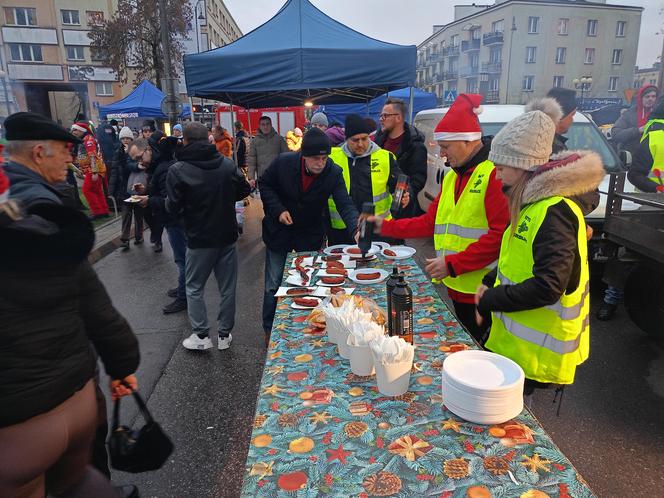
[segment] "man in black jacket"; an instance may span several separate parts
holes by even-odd
[[[265,214],[262,224],[263,228],[262,237],[266,246],[265,269],[265,285],[263,307],[263,326],[265,333],[269,337],[276,308],[275,294],[281,282],[285,262],[289,251],[318,251],[323,245],[325,233],[323,217],[330,195],[334,199],[339,213],[346,224],[349,237],[354,238],[356,234],[358,213],[347,191],[340,168],[328,158],[331,148],[329,138],[319,129],[313,128],[304,135],[300,152],[284,153],[276,158],[258,181]]]
[[[425,137],[418,129],[406,122],[407,106],[402,100],[394,98],[387,98],[380,115],[380,128],[373,141],[379,146],[395,154],[400,170],[410,178],[410,189],[414,199],[424,186],[427,178],[427,150],[424,142]],[[416,216],[424,213],[416,201],[410,205],[410,213],[402,213]]]
[[[183,135],[184,147],[177,152],[177,162],[168,169],[166,180],[167,198],[165,202],[166,210],[182,220],[187,238],[186,269],[186,289],[189,319],[192,327],[192,335],[182,342],[186,349],[205,350],[212,347],[203,290],[213,269],[221,298],[218,318],[218,350],[230,348],[232,337],[230,333],[234,325],[237,272],[237,259],[235,243],[238,237],[238,228],[235,215],[235,202],[244,198],[250,193],[251,187],[231,160],[220,155],[213,144],[209,144],[207,128],[199,122],[185,124]]]

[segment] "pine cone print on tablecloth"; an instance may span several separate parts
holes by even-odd
[[[462,458],[446,460],[443,467],[444,472],[449,478],[456,479],[461,479],[467,477],[469,474],[469,466],[468,461]]]
[[[431,406],[427,404],[419,402],[412,402],[410,406],[407,408],[407,412],[412,415],[420,417],[425,416],[429,414],[431,410]]]
[[[253,425],[254,428],[261,428],[264,424],[267,419],[267,416],[260,414],[259,414],[255,416],[255,417]]]
[[[432,368],[437,371],[441,371],[443,367],[443,361],[440,359],[436,359],[432,361],[430,365],[431,367]]]
[[[368,426],[365,422],[353,421],[348,423],[344,427],[344,431],[348,437],[353,438],[357,438],[362,436],[368,430]]]
[[[495,476],[499,476],[505,474],[509,471],[509,466],[508,462],[504,457],[498,456],[487,456],[483,461],[484,468]]]
[[[398,401],[403,401],[409,403],[413,401],[417,396],[417,395],[411,392],[407,392],[403,394],[398,396],[394,396],[393,400]]]
[[[299,420],[296,414],[283,414],[278,417],[278,422],[281,427],[294,427],[298,424]]]
[[[389,496],[397,493],[401,490],[402,484],[401,479],[393,473],[382,471],[376,474],[366,477],[362,485],[369,495],[374,496]]]

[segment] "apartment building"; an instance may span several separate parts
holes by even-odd
[[[546,93],[552,87],[578,88],[581,98],[622,98],[624,90],[632,87],[643,7],[612,5],[603,0],[589,2],[582,0],[498,0],[492,5],[455,5],[454,21],[445,25],[434,26],[434,33],[418,46],[417,85],[437,94],[443,103],[458,93],[482,93],[486,103],[519,104]]]
[[[87,35],[92,26],[109,17],[113,9],[113,0],[0,0],[2,28],[0,32],[0,65],[4,75],[6,92],[0,87],[0,118],[5,117],[9,111],[26,110],[37,112],[49,116],[65,125],[70,124],[78,112],[82,112],[92,119],[97,119],[97,108],[121,98],[121,89],[114,71],[102,65],[99,59],[90,49],[90,40]],[[9,109],[3,104],[6,99],[10,101]]]
[[[652,67],[640,68],[637,66],[634,72],[633,88],[637,89],[642,87],[646,85],[653,85],[657,86],[658,84],[661,68],[661,62],[655,62]]]

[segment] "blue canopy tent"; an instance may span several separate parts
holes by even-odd
[[[316,105],[351,102],[366,102],[387,91],[413,85],[416,73],[416,47],[397,45],[376,40],[357,32],[334,20],[316,8],[307,0],[288,0],[275,16],[264,24],[229,45],[198,54],[186,55],[184,61],[187,89],[189,96],[215,99],[249,108],[302,105],[307,100]]]
[[[348,114],[357,114],[370,117],[378,123],[380,114],[383,106],[388,97],[393,97],[401,99],[408,103],[410,96],[411,88],[413,92],[413,100],[412,109],[408,109],[414,115],[423,110],[437,107],[437,97],[434,93],[426,92],[417,88],[410,87],[406,87],[379,96],[371,100],[368,105],[356,103],[350,104],[334,104],[321,106],[318,110],[326,114],[329,122],[337,122],[343,125],[345,118]]]
[[[161,103],[165,96],[165,94],[149,81],[143,80],[131,93],[124,98],[111,104],[99,108],[100,117],[121,118],[151,117],[158,118],[168,118],[161,110]],[[187,116],[191,113],[187,104],[183,109],[181,117]]]

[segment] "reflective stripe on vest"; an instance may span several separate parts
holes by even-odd
[[[458,200],[455,202],[455,186],[458,175],[452,171],[448,172],[444,177],[434,227],[434,246],[438,257],[461,253],[489,231],[488,222],[485,209],[485,198],[489,180],[494,168],[493,163],[487,160],[476,166]],[[475,293],[483,278],[495,264],[482,269],[458,275],[457,277],[447,277],[441,281],[448,287],[462,293],[471,294]],[[433,283],[440,283],[439,279],[433,279]]]
[[[372,201],[374,205],[374,215],[382,217],[386,219],[391,219],[391,215],[390,210],[392,202],[392,197],[387,188],[390,169],[390,152],[383,149],[379,149],[370,155],[372,194]],[[336,164],[341,167],[344,179],[347,189],[350,194],[350,177],[349,158],[340,147],[333,147],[329,157]],[[331,196],[328,200],[328,206],[332,228],[337,229],[345,229],[346,225],[336,208],[333,198]]]
[[[488,349],[512,359],[522,367],[527,378],[541,382],[568,384],[573,382],[577,365],[581,364],[589,355],[589,274],[587,256],[586,225],[580,209],[574,202],[558,196],[537,201],[522,208],[516,228],[513,233],[509,227],[503,235],[495,285],[517,285],[533,277],[533,243],[550,207],[562,202],[567,204],[578,220],[577,245],[581,264],[578,287],[569,293],[564,293],[555,304],[538,308],[515,312],[494,312],[490,335],[486,345]]]
[[[649,137],[649,148],[653,162],[649,171],[648,179],[658,185],[664,185],[664,129],[649,131],[651,125],[656,123],[664,125],[664,119],[651,119],[646,125],[641,140],[642,143],[646,137]],[[655,174],[655,170],[659,170],[662,178],[658,178]]]

